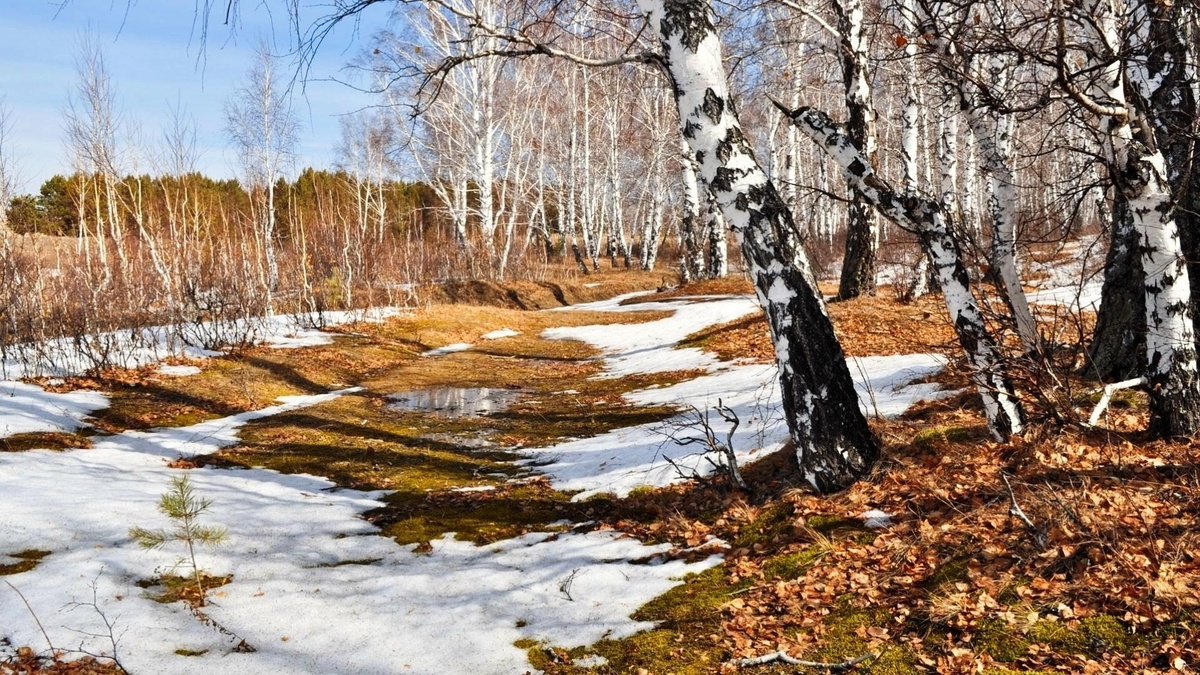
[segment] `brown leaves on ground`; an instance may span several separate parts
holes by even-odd
[[[871,652],[882,655],[876,667],[864,663],[865,672],[986,672],[992,668],[1098,673],[1162,672],[1200,663],[1200,638],[1195,621],[1200,604],[1200,443],[1149,443],[1134,433],[1059,430],[1043,439],[991,442],[978,413],[928,407],[915,419],[878,422],[876,430],[887,442],[884,458],[874,476],[835,496],[817,497],[805,489],[783,453],[747,470],[761,488],[755,496],[724,493],[714,486],[665,489],[645,498],[661,518],[638,521],[618,519],[614,525],[645,537],[692,544],[714,536],[729,541],[720,640],[730,660],[786,649],[791,656],[835,661]],[[890,527],[868,529],[862,515],[871,509],[893,515]],[[1013,499],[1037,530],[1011,514]],[[908,664],[897,671],[883,661]]]
[[[956,354],[956,339],[940,297],[928,296],[910,304],[899,303],[887,289],[881,289],[877,297],[863,297],[826,305],[836,332],[846,355],[851,357],[938,352]],[[767,363],[775,359],[765,318],[762,314],[756,313],[730,323],[711,327],[689,338],[684,345],[701,347],[725,360],[747,359]],[[693,295],[693,286],[684,287]],[[647,300],[660,296],[647,296]]]
[[[20,647],[12,659],[0,661],[0,675],[114,675],[126,672],[108,660],[101,660],[88,656],[69,660],[58,654],[47,656],[36,654],[30,647]]]

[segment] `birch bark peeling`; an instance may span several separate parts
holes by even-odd
[[[738,240],[768,320],[778,364],[784,411],[800,468],[809,483],[821,493],[842,489],[866,474],[879,457],[879,449],[860,408],[845,357],[835,335],[788,208],[756,160],[737,117],[722,61],[721,46],[708,0],[638,0],[662,44],[679,112],[680,124],[698,172]]]
[[[972,367],[972,378],[983,401],[990,431],[997,440],[1004,440],[1010,435],[1023,433],[1024,413],[1005,368],[996,344],[986,327],[962,260],[959,244],[950,231],[940,203],[910,194],[901,197],[877,175],[850,140],[825,113],[804,107],[791,111],[777,103],[778,107],[805,133],[842,167],[850,186],[869,203],[875,206],[883,216],[918,235],[943,291],[943,296],[958,338]]]

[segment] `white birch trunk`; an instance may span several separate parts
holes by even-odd
[[[683,201],[680,228],[681,250],[681,258],[680,262],[682,279],[684,284],[700,279],[703,274],[703,256],[698,241],[698,231],[700,227],[700,189],[695,168],[694,160],[690,155],[690,149],[686,139],[680,135],[679,142],[682,155],[681,166],[683,185]]]
[[[1013,434],[1023,433],[1024,413],[1007,374],[1002,357],[984,322],[962,261],[959,245],[944,218],[941,205],[910,194],[900,196],[879,178],[847,137],[824,113],[808,108],[786,111],[794,123],[807,134],[841,166],[851,186],[886,217],[918,234],[941,287],[947,308],[961,345],[972,367],[972,378],[983,401],[989,428],[996,439],[1002,440]]]
[[[1150,398],[1150,432],[1157,437],[1192,436],[1200,427],[1200,392],[1188,270],[1182,252],[1166,164],[1151,127],[1158,123],[1151,101],[1163,79],[1151,71],[1144,60],[1124,58],[1125,54],[1153,50],[1149,34],[1148,8],[1142,0],[1120,9],[1108,0],[1092,0],[1067,12],[1074,25],[1082,28],[1088,69],[1097,74],[1082,89],[1060,68],[1060,83],[1072,97],[1100,115],[1113,181],[1128,205],[1133,225],[1139,236],[1144,274],[1147,387]],[[1059,22],[1060,60],[1065,41],[1066,18]],[[1133,97],[1125,89],[1134,87]]]
[[[723,65],[720,43],[710,5],[704,0],[639,0],[639,5],[649,14],[650,26],[663,45],[665,60],[674,88],[683,133],[703,179],[739,241],[760,301],[766,311],[779,368],[784,411],[801,470],[812,487],[822,492],[842,489],[866,473],[878,458],[878,447],[860,410],[850,374],[786,205],[755,159],[738,120]]]

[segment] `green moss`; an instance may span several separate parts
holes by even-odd
[[[985,622],[980,626],[975,637],[975,647],[977,651],[988,655],[1000,662],[1013,662],[1022,658],[1028,653],[1029,643],[1025,637],[1014,631],[1012,626],[1000,619],[993,619]]]
[[[1073,622],[1040,620],[1030,628],[1028,636],[1031,641],[1047,645],[1057,650],[1074,654],[1088,654],[1099,655],[1109,651],[1127,652],[1137,647],[1137,641],[1116,618],[1108,615],[1100,615]]]
[[[194,577],[169,574],[151,579],[140,580],[135,584],[146,591],[145,596],[153,601],[164,604],[182,601],[192,605],[199,604],[200,597]],[[201,572],[201,581],[206,594],[219,587],[226,585],[232,581],[233,575],[217,576]]]
[[[689,574],[684,579],[685,583],[677,586],[644,606],[633,615],[634,620],[661,622],[664,627],[679,628],[695,623],[719,619],[721,615],[720,608],[731,599],[731,593],[739,588],[732,586],[725,580],[724,568],[717,566],[696,574]]]
[[[36,449],[57,451],[88,448],[92,447],[92,441],[82,433],[48,432],[33,432],[16,434],[0,439],[0,452],[22,452]]]
[[[832,612],[825,620],[826,631],[822,636],[822,645],[801,657],[805,660],[825,662],[839,662],[856,658],[869,652],[870,648],[868,641],[859,635],[861,629],[874,626],[881,627],[888,626],[890,614],[886,609],[869,609],[853,607],[847,604]],[[889,647],[884,648],[875,658],[863,662],[856,672],[872,675],[914,675],[921,672],[917,667],[917,658],[911,650],[905,647]]]
[[[997,595],[997,602],[1003,605],[1012,605],[1021,601],[1018,589],[1029,584],[1031,580],[1028,576],[1019,575],[1011,579],[1005,584]]]
[[[918,432],[914,437],[912,443],[916,448],[928,449],[944,443],[960,442],[970,440],[972,436],[972,430],[966,427],[958,426],[935,426]]]
[[[903,647],[887,647],[875,659],[867,663],[861,672],[871,675],[914,675],[923,671],[917,668],[918,660],[915,655],[910,649]]]
[[[609,663],[596,669],[578,669],[574,672],[619,673],[634,673],[643,669],[650,673],[680,675],[706,675],[718,671],[720,664],[730,657],[726,650],[697,639],[697,636],[680,634],[676,631],[665,629],[656,629],[640,633],[621,641],[602,641],[593,646],[589,651],[605,658]]]
[[[749,582],[736,585],[729,584],[722,568],[716,567],[700,573],[687,575],[682,583],[638,610],[632,617],[637,620],[657,623],[657,628],[618,640],[602,640],[594,645],[567,650],[554,649],[524,641],[518,643],[519,648],[528,648],[530,662],[536,668],[554,675],[597,673],[605,675],[633,673],[641,669],[655,674],[700,675],[716,672],[730,656],[713,636],[721,634],[724,615],[721,608],[734,597],[734,592],[747,586]],[[596,654],[607,660],[605,665],[587,669],[571,665],[565,662]]]
[[[827,536],[833,534],[835,531],[847,528],[857,530],[863,529],[863,523],[856,519],[847,518],[830,514],[817,514],[807,518],[806,525],[811,529]]]
[[[771,558],[763,566],[763,575],[765,580],[769,581],[792,580],[799,578],[819,559],[828,552],[828,547],[818,544],[814,544],[796,552]]]
[[[1119,389],[1112,394],[1109,401],[1109,407],[1119,409],[1131,409],[1137,407],[1145,402],[1146,398],[1145,394],[1136,389]],[[1077,405],[1091,408],[1097,405],[1102,397],[1102,391],[1095,391],[1074,397]]]
[[[791,504],[786,502],[781,502],[766,509],[753,521],[742,528],[735,543],[735,548],[750,548],[768,545],[784,534],[790,532],[793,527],[794,515],[794,510]]]
[[[617,500],[618,498],[615,493],[609,492],[598,492],[590,495],[583,499],[584,502],[598,503],[611,502]]]
[[[0,576],[14,575],[29,571],[37,567],[43,559],[52,554],[52,552],[34,549],[30,549],[10,554],[7,557],[15,559],[19,562],[7,564],[0,564]]]
[[[420,495],[402,492],[385,497],[388,507],[369,514],[371,519],[400,544],[423,544],[452,531],[457,539],[482,545],[531,531],[559,532],[570,528],[559,521],[585,519],[580,517],[589,507],[589,503],[572,503],[569,494],[552,490],[542,482],[519,487],[499,486],[492,491],[470,493],[454,492],[436,492]]]
[[[924,588],[931,593],[938,591],[951,584],[968,581],[969,557],[958,555],[951,558],[936,569],[923,583]]]
[[[628,493],[628,497],[635,498],[652,495],[656,492],[657,488],[649,485],[639,485],[631,489]]]

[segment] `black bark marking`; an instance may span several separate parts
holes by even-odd
[[[739,233],[741,247],[764,305],[780,369],[780,386],[789,433],[797,449],[797,460],[818,491],[829,492],[847,487],[865,474],[879,457],[879,447],[861,411],[845,357],[824,309],[823,300],[812,284],[789,210],[757,165],[735,170],[726,165],[732,160],[754,159],[730,101],[706,94],[704,105],[680,111],[681,117],[703,125],[703,114],[726,125],[725,137],[715,141],[695,128],[688,138],[710,191],[718,195],[731,222],[744,224]],[[694,82],[696,63],[689,61],[702,45],[719,45],[708,0],[664,0],[664,10],[658,30],[662,37],[666,63],[676,85],[683,80],[697,88],[686,93],[691,97],[722,89],[719,73],[712,73],[705,83]],[[771,290],[780,286],[788,292],[768,303]]]
[[[705,38],[716,33],[709,4],[695,0],[663,0],[664,16],[661,24],[660,33],[664,42],[669,43],[672,35],[677,35],[682,45],[695,54]]]
[[[700,108],[706,116],[715,124],[719,124],[723,115],[725,107],[725,100],[719,96],[710,88],[705,91],[703,103]]]

